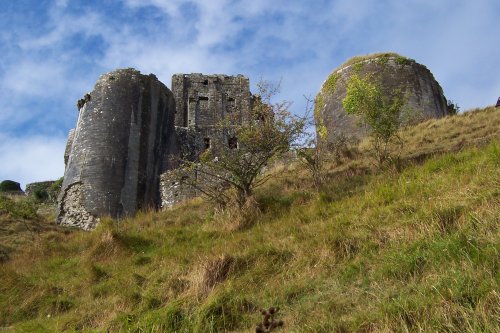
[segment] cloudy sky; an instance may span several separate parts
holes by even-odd
[[[428,67],[443,87],[446,97],[458,103],[462,110],[494,104],[500,93],[500,0],[201,0],[0,0],[0,180],[10,179],[23,183],[59,178],[64,172],[63,155],[67,132],[75,125],[77,117],[76,101],[93,87],[100,74],[119,68],[134,67],[147,74],[154,72],[168,87],[173,73],[204,73],[245,74],[254,85],[260,78],[282,82],[281,99],[293,101],[293,111],[299,113],[305,109],[304,95],[314,97],[326,77],[333,69],[352,56],[378,52],[393,51],[414,59]]]

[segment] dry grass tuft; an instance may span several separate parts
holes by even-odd
[[[194,287],[195,292],[198,296],[205,297],[219,284],[225,281],[230,275],[234,268],[235,261],[234,257],[224,254],[217,257],[205,260],[198,268],[193,275],[192,283]]]

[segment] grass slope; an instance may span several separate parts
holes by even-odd
[[[410,157],[421,152],[427,157],[410,163],[399,171],[366,172],[359,160],[333,170],[331,182],[319,193],[314,191],[304,170],[295,165],[280,171],[281,176],[256,193],[263,212],[255,226],[235,232],[226,221],[213,214],[208,204],[196,200],[166,212],[143,212],[134,218],[121,221],[106,220],[93,232],[53,230],[41,234],[0,267],[0,332],[104,331],[155,332],[251,332],[260,318],[258,308],[280,305],[279,319],[285,320],[285,332],[498,332],[500,320],[500,234],[499,230],[500,184],[500,143],[497,132],[479,135],[476,130],[466,131],[474,123],[493,129],[500,112],[490,108],[473,113],[429,122],[405,138],[416,148],[404,154]],[[451,134],[449,129],[458,125],[462,128],[456,142],[438,137]],[[416,142],[426,139],[436,141],[435,150]],[[460,135],[481,136],[482,140],[461,140]],[[434,136],[418,136],[428,129]]]

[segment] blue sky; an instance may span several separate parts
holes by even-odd
[[[414,59],[428,67],[441,85],[447,98],[457,102],[462,110],[494,104],[500,93],[500,1],[496,0],[275,0],[192,0],[1,0],[0,21],[0,180],[10,179],[23,183],[59,178],[64,172],[63,154],[67,133],[77,123],[76,101],[93,87],[100,74],[119,68],[134,67],[147,74],[153,73],[168,86],[174,73],[204,73],[245,74],[254,85],[260,78],[282,82],[281,99],[293,101],[293,112],[302,113],[305,107],[304,95],[314,97],[322,83],[333,69],[352,56],[378,52],[393,51]]]

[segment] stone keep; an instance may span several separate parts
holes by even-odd
[[[412,122],[416,122],[431,118],[437,118],[445,116],[449,113],[447,101],[439,84],[434,78],[431,72],[423,65],[419,64],[412,60],[393,53],[386,53],[353,58],[335,70],[323,84],[316,98],[315,109],[315,121],[319,139],[323,138],[329,142],[334,142],[341,138],[351,141],[356,141],[362,138],[367,134],[366,129],[361,124],[357,116],[347,114],[343,108],[342,101],[346,95],[346,86],[351,75],[357,74],[363,77],[370,76],[374,79],[379,81],[384,94],[390,95],[392,90],[399,89],[407,93],[408,100],[405,108],[408,112],[407,119]]]
[[[169,156],[177,153],[174,123],[175,104],[172,92],[153,75],[142,75],[139,71],[132,69],[121,69],[101,76],[95,85],[94,90],[77,104],[80,110],[76,129],[70,134],[65,155],[67,162],[64,178],[59,198],[59,213],[56,221],[63,226],[73,226],[88,230],[93,229],[99,221],[99,217],[104,216],[118,217],[135,213],[138,209],[148,207],[158,207],[160,203],[159,178],[164,171],[171,168]]]
[[[212,75],[194,74],[177,74],[172,76],[172,91],[174,95],[176,105],[175,126],[187,128],[197,133],[204,142],[204,148],[212,148],[216,150],[223,145],[229,145],[233,139],[229,133],[220,133],[216,126],[225,116],[230,116],[233,122],[241,123],[249,113],[251,101],[251,94],[249,86],[249,79],[242,75],[232,76],[218,74]]]
[[[231,76],[219,74],[207,75],[193,73],[195,74],[177,74],[172,76],[172,91],[175,97],[176,109],[175,119],[178,151],[182,160],[196,161],[201,153],[206,149],[210,148],[217,154],[218,150],[224,147],[237,148],[237,138],[229,131],[223,132],[218,125],[224,119],[229,119],[233,125],[241,124],[249,115],[252,98],[249,85],[249,79],[243,75]],[[161,206],[165,208],[170,207],[187,199],[192,198],[201,194],[188,186],[179,183],[170,172],[162,173],[160,186],[162,202]],[[199,180],[200,175],[193,173],[191,176]]]

